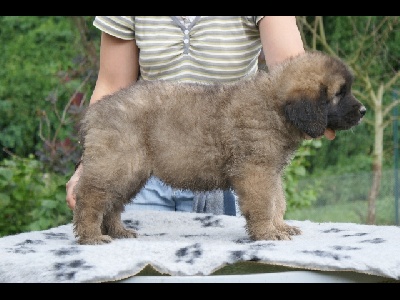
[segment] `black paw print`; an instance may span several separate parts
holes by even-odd
[[[83,269],[88,269],[92,268],[92,266],[88,266],[84,260],[74,260],[72,261],[60,263],[56,263],[54,266],[55,271],[56,269],[56,278],[59,280],[70,280],[74,278],[76,273],[80,270]]]
[[[190,246],[178,249],[176,252],[177,260],[175,261],[179,262],[183,261],[190,264],[193,264],[195,260],[201,256],[203,252],[199,243],[197,243]]]

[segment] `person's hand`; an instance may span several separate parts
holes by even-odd
[[[70,179],[66,184],[66,200],[68,207],[72,210],[74,209],[76,201],[74,190],[74,189],[76,185],[79,180],[82,169],[82,164],[79,164],[79,165]]]
[[[329,140],[333,140],[335,137],[336,136],[336,132],[333,130],[329,128],[327,128],[324,133],[324,136]],[[305,137],[308,141],[309,140],[313,138],[311,137],[310,136],[306,134]],[[322,137],[323,136],[316,138],[318,139]]]

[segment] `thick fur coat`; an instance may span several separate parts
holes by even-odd
[[[109,242],[114,238],[135,238],[137,233],[124,227],[120,217],[125,205],[137,194],[151,175],[155,175],[173,187],[200,191],[233,188],[238,196],[240,209],[246,220],[248,234],[252,240],[287,240],[301,231],[284,223],[286,204],[282,181],[283,173],[306,134],[312,137],[322,136],[326,128],[337,130],[347,130],[360,123],[366,109],[351,93],[353,77],[349,69],[343,61],[319,52],[309,52],[303,55],[288,60],[270,73],[260,71],[254,76],[228,84],[217,83],[212,85],[192,84],[167,81],[139,82],[104,98],[90,106],[80,124],[81,143],[83,147],[83,167],[80,179],[75,190],[77,199],[73,218],[74,230],[80,244],[100,244]]]

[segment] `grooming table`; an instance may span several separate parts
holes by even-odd
[[[135,229],[138,233],[138,239],[120,239],[104,245],[80,245],[76,243],[71,224],[64,225],[47,230],[27,232],[0,238],[0,283],[8,283],[63,282],[67,283],[134,282],[316,282],[400,282],[400,228],[396,226],[386,226],[364,225],[349,223],[316,223],[308,221],[288,220],[288,224],[300,227],[303,233],[289,241],[251,241],[245,231],[245,219],[241,216],[214,215],[198,213],[148,211],[129,211],[123,213],[122,218],[127,227]],[[266,271],[250,274],[217,275],[220,271],[239,264],[265,267]],[[143,270],[150,267],[159,273],[154,276],[143,276]],[[285,270],[268,272],[268,268],[281,268]]]

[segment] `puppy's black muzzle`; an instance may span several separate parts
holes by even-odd
[[[343,104],[331,107],[328,114],[328,128],[335,130],[346,130],[351,128],[361,123],[362,119],[366,113],[366,107],[354,98],[351,99],[352,105],[348,102],[343,102]]]
[[[366,111],[366,108],[364,106],[360,106],[362,107],[359,109],[360,115],[361,113],[361,118],[365,115]]]

